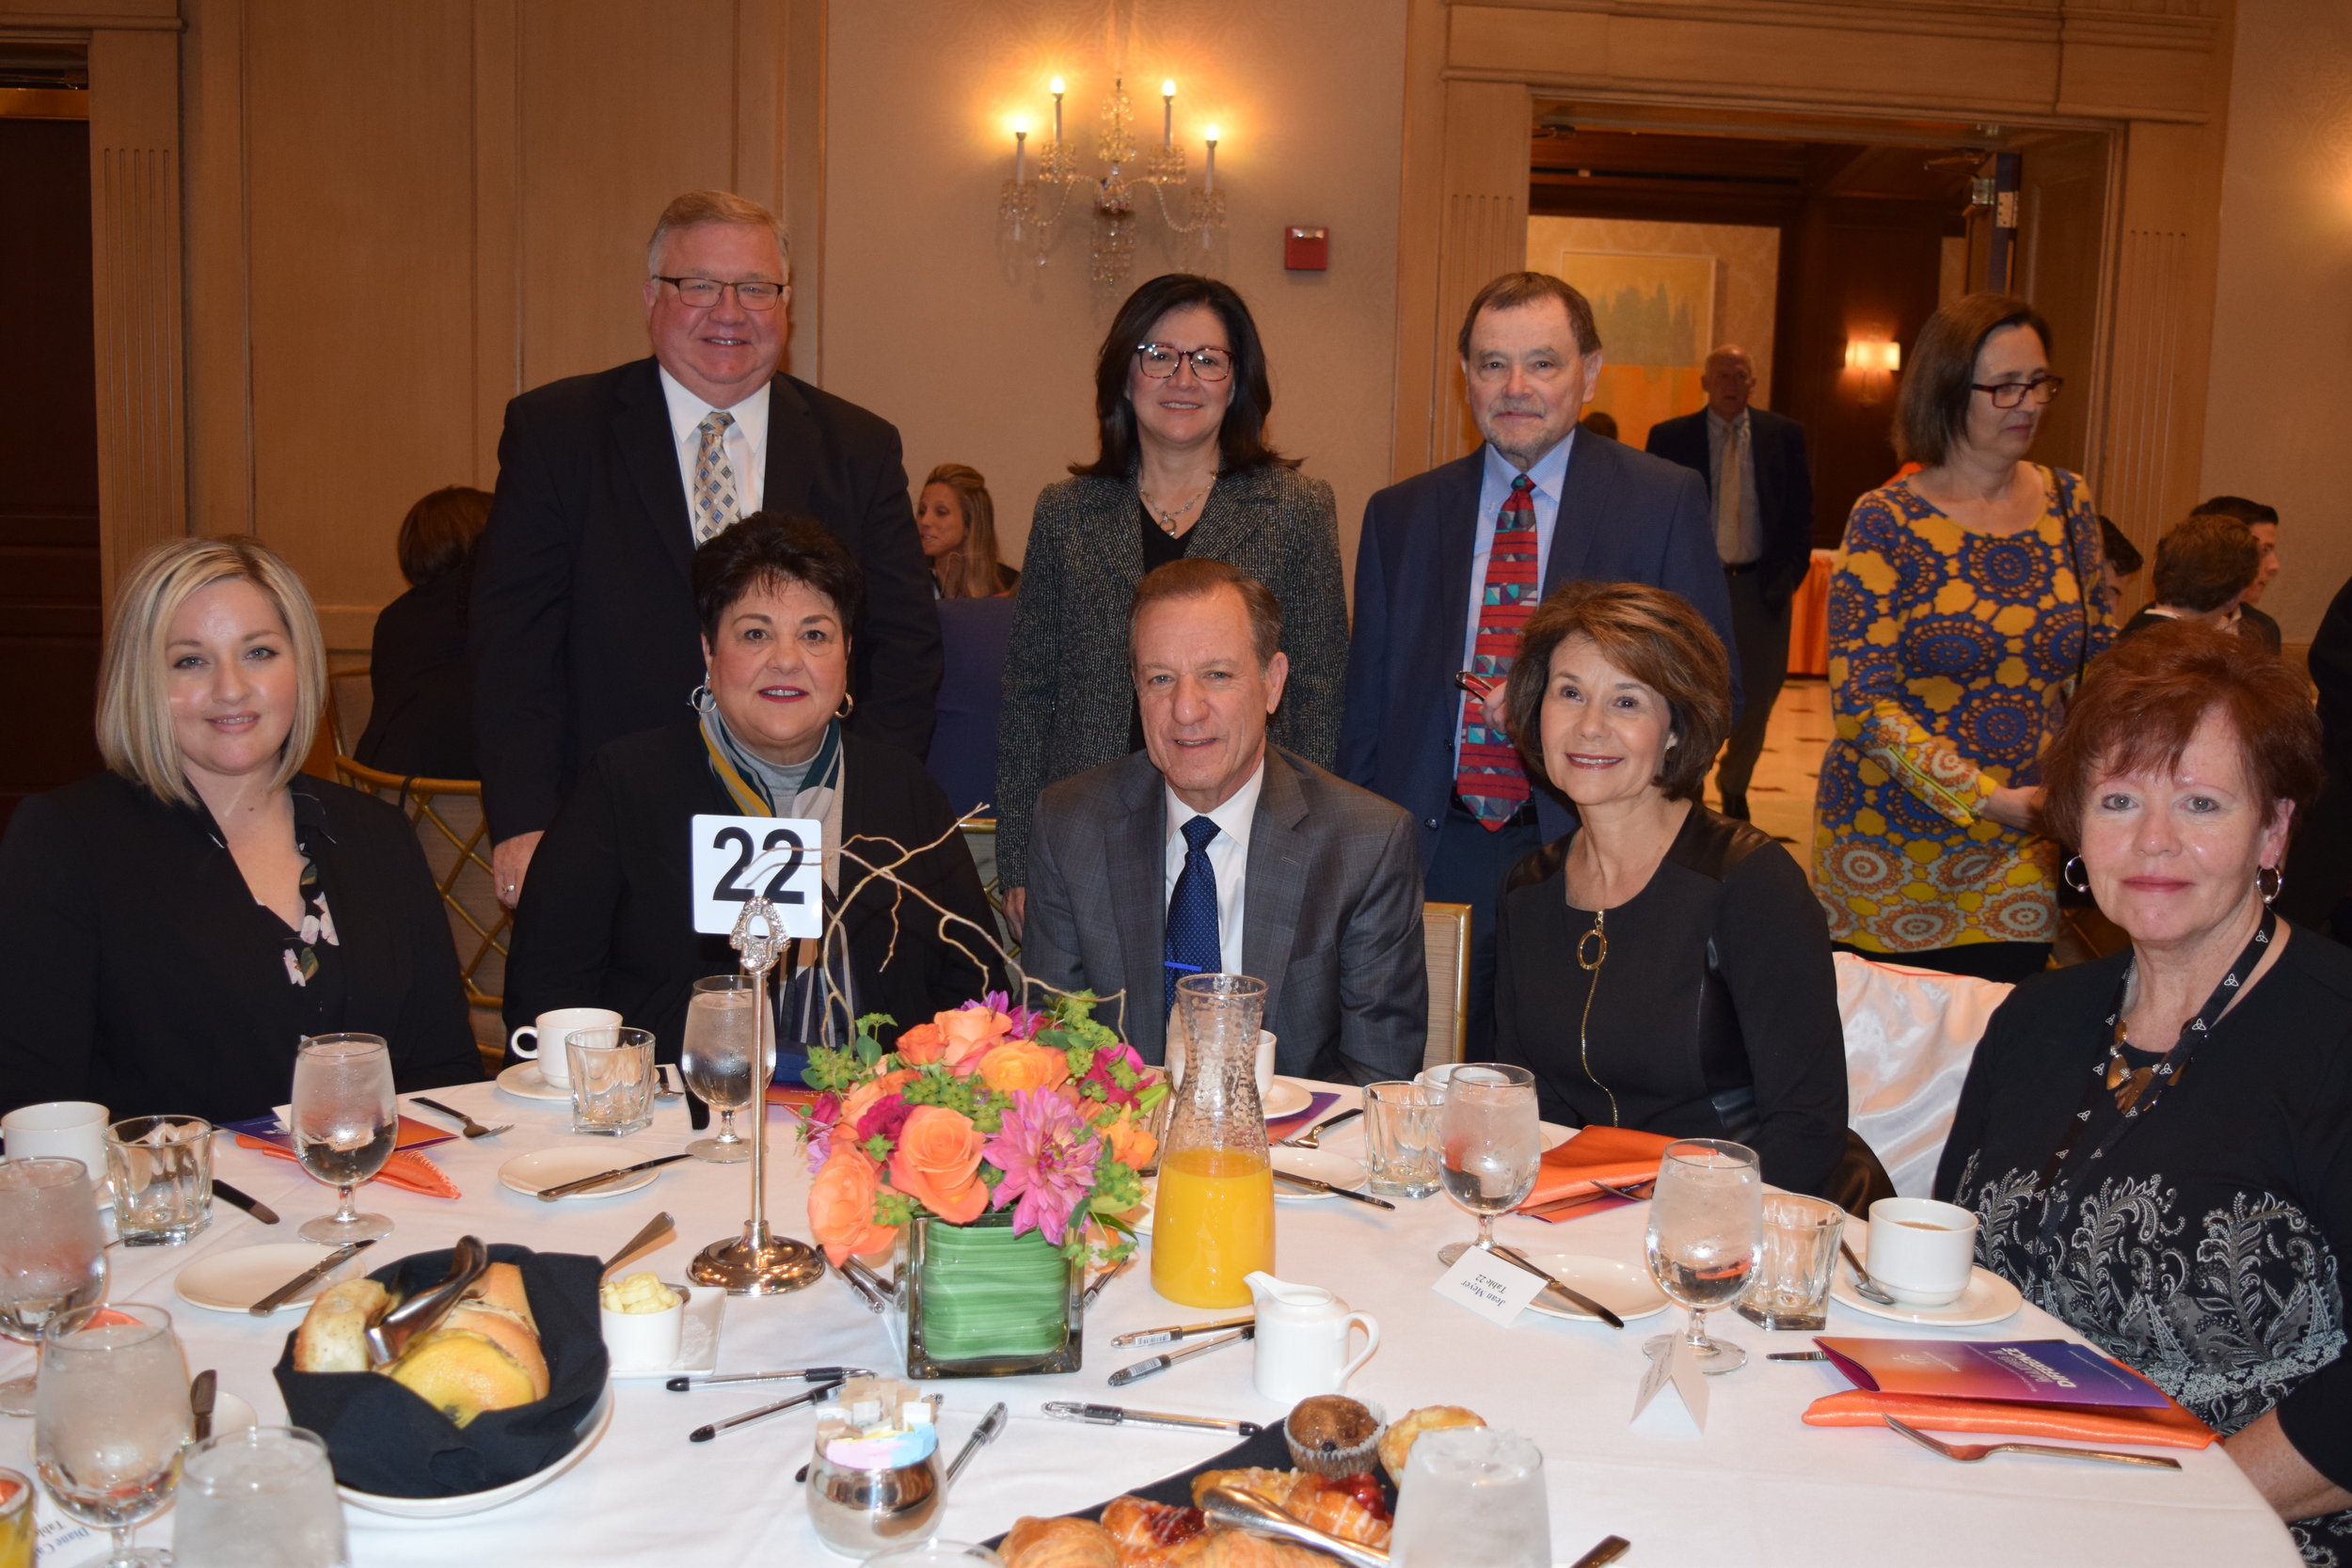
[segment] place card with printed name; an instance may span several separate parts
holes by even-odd
[[[1477,1246],[1469,1246],[1433,1288],[1438,1294],[1498,1324],[1508,1326],[1547,1284],[1542,1279]]]
[[[1688,1438],[1703,1434],[1708,1402],[1708,1382],[1684,1335],[1672,1335],[1669,1353],[1653,1358],[1639,1389],[1630,1422],[1635,1431],[1650,1436]],[[1670,1386],[1677,1397],[1661,1401],[1657,1396]]]

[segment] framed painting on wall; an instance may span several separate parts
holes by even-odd
[[[1618,421],[1620,441],[1640,449],[1652,424],[1704,404],[1699,380],[1713,336],[1718,261],[1714,256],[1565,250],[1559,254],[1557,275],[1582,293],[1592,304],[1605,359],[1590,408],[1606,411]]]

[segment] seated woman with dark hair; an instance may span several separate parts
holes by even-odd
[[[691,715],[608,744],[594,758],[539,845],[517,911],[503,1003],[510,1030],[561,1006],[600,1006],[656,1034],[660,1060],[676,1061],[693,981],[740,970],[727,939],[692,930],[690,820],[696,815],[797,816],[824,822],[826,910],[841,911],[840,931],[825,951],[835,996],[831,1028],[872,1011],[908,1026],[1005,984],[981,934],[994,929],[980,884],[946,798],[920,763],[897,748],[845,734],[850,638],[864,594],[857,563],[819,523],[761,512],[713,537],[694,553],[692,582],[707,669]],[[797,1011],[779,1037],[787,1053],[817,1037]],[[892,864],[903,890],[861,863]]]
[[[1979,1260],[2103,1349],[2131,1365],[2226,1436],[2231,1454],[2296,1533],[2309,1561],[2333,1563],[2352,1556],[2352,1369],[2346,1361],[2343,1269],[2352,1251],[2352,953],[2278,919],[2270,910],[2290,830],[2321,783],[2319,727],[2300,681],[2282,664],[2233,636],[2178,623],[2146,630],[2095,660],[2042,767],[2044,823],[2075,855],[2064,870],[2132,940],[2124,951],[2024,981],[1993,1017],[1974,1056],[1937,1177],[1936,1193],[1979,1216]]]
[[[471,697],[472,673],[466,650],[473,547],[487,523],[492,498],[486,491],[451,485],[423,497],[405,515],[398,536],[397,556],[408,590],[379,611],[373,632],[370,670],[372,703],[368,723],[352,754],[369,768],[410,777],[464,780],[477,779]]]
[[[1528,619],[1499,715],[1529,764],[1574,803],[1581,825],[1512,870],[1498,911],[1497,1057],[1533,1070],[1544,1117],[1574,1125],[1616,1125],[1679,1137],[1727,1138],[1756,1148],[1767,1182],[1829,1197],[1856,1212],[1894,1189],[1873,1154],[1847,1130],[1847,1085],[1835,970],[1824,924],[1795,860],[1766,833],[1704,807],[1700,788],[1730,722],[1729,663],[1721,641],[1689,602],[1666,591],[1637,584],[1580,582],[1558,589]]]

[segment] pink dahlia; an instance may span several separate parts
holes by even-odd
[[[1012,1006],[1008,991],[989,991],[979,1000],[965,1002],[962,1010],[986,1009],[1006,1018],[1009,1025],[1008,1033],[1012,1039],[1025,1040],[1032,1038],[1040,1026],[1049,1017],[1047,1013],[1024,1006]]]
[[[1005,1173],[992,1197],[992,1207],[1000,1208],[1018,1199],[1013,1220],[1016,1234],[1036,1228],[1055,1246],[1064,1242],[1072,1214],[1091,1190],[1102,1139],[1073,1106],[1050,1088],[1015,1091],[1011,1106],[1003,1113],[999,1132],[985,1145],[984,1157]]]
[[[1098,1085],[1104,1090],[1106,1102],[1117,1107],[1136,1104],[1138,1096],[1135,1088],[1121,1088],[1111,1069],[1115,1064],[1124,1065],[1130,1071],[1130,1082],[1149,1069],[1148,1065],[1131,1046],[1121,1043],[1097,1050],[1088,1071],[1080,1081],[1081,1087],[1087,1085]]]

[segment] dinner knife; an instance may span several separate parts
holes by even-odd
[[[689,1435],[690,1442],[707,1442],[723,1432],[770,1417],[801,1405],[813,1403],[829,1396],[841,1386],[838,1382],[811,1388],[791,1398],[694,1429]]]
[[[279,1216],[269,1207],[227,1182],[215,1179],[213,1183],[214,1195],[242,1209],[265,1225],[279,1224]]]
[[[1766,1359],[1776,1362],[1825,1362],[1832,1358],[1825,1353],[1818,1350],[1769,1353]]]
[[[349,1243],[338,1248],[320,1261],[252,1304],[248,1310],[253,1316],[265,1318],[310,1284],[322,1278],[344,1262],[375,1243],[376,1239],[372,1238]]]
[[[1041,1406],[1042,1413],[1050,1418],[1078,1421],[1090,1424],[1129,1425],[1229,1432],[1246,1437],[1254,1436],[1263,1430],[1260,1424],[1245,1420],[1205,1418],[1128,1409],[1118,1405],[1071,1402],[1048,1402]]]
[[[1495,1254],[1544,1280],[1549,1288],[1558,1292],[1577,1307],[1597,1318],[1617,1330],[1626,1327],[1622,1318],[1597,1301],[1572,1289],[1534,1263],[1516,1248],[1495,1242],[1490,1248]]]
[[[870,1370],[857,1367],[834,1366],[750,1373],[727,1374],[691,1374],[669,1379],[665,1386],[671,1391],[689,1391],[690,1387],[785,1381],[821,1382],[839,1382],[855,1377],[875,1375]]]
[[[602,1172],[543,1189],[536,1194],[539,1200],[552,1202],[562,1197],[589,1190],[630,1175],[674,1164],[691,1158],[688,1153],[680,1152]]]
[[[1178,1350],[1165,1353],[1112,1372],[1107,1381],[1112,1386],[1122,1386],[1167,1370],[1176,1364],[1236,1343],[1254,1338],[1255,1326],[1254,1322],[1248,1327]]]
[[[1228,1331],[1254,1324],[1254,1314],[1246,1315],[1202,1323],[1172,1326],[1133,1332],[1114,1337],[1109,1342],[1113,1348],[1135,1348],[1172,1342],[1194,1337]]]
[[[1615,1561],[1630,1548],[1630,1543],[1625,1538],[1613,1534],[1606,1537],[1582,1556],[1570,1564],[1568,1568],[1602,1568]]]
[[[1394,1211],[1396,1206],[1391,1201],[1310,1177],[1285,1172],[1277,1167],[1273,1172],[1276,1179],[1309,1191],[1342,1196],[1388,1211]]]
[[[215,1370],[208,1369],[198,1373],[191,1383],[189,1392],[190,1404],[193,1420],[193,1441],[200,1442],[210,1437],[212,1433],[216,1397],[217,1375]]]

